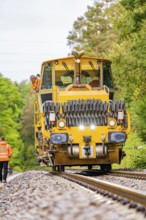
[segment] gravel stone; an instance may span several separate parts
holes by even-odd
[[[146,191],[146,180],[131,179],[129,178],[117,176],[107,175],[103,175],[105,176],[101,176],[95,177],[99,180],[107,181],[113,183],[118,184],[124,186],[131,187],[131,188],[143,191]]]
[[[65,179],[55,176],[50,173],[46,171],[29,171],[17,176],[9,182],[0,188],[0,220],[102,220],[111,220],[115,219],[122,220],[145,219],[144,214],[133,209],[129,209],[127,205],[123,206],[123,205],[114,201],[109,198],[88,190],[80,186]]]

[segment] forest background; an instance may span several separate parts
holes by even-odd
[[[145,35],[146,31],[146,2],[142,0],[95,0],[92,6],[88,6],[87,10],[83,16],[77,18],[73,25],[72,30],[68,32],[67,43],[71,49],[80,50],[84,49],[85,55],[89,55],[109,58],[112,62],[113,77],[115,84],[119,89],[116,95],[116,98],[125,100],[127,104],[127,108],[130,112],[131,116],[131,132],[124,148],[127,155],[122,162],[121,167],[142,168],[146,168],[146,122],[145,124],[146,115],[146,39]],[[10,164],[16,171],[20,171],[30,169],[38,169],[38,163],[36,159],[34,145],[33,112],[33,102],[35,95],[31,89],[30,81],[23,81],[20,83],[13,82],[0,74],[0,136],[4,136],[13,148],[13,155]],[[117,164],[115,167],[119,167]]]

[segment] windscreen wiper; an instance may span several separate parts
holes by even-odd
[[[90,60],[89,63],[91,67],[95,74],[96,76],[97,72],[92,62]]]
[[[66,63],[63,61],[62,63],[66,70],[70,70],[69,69]]]

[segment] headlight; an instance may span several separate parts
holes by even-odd
[[[109,132],[108,135],[108,139],[109,143],[122,143],[126,141],[126,133],[124,132]]]
[[[91,126],[90,124],[90,129],[93,130],[95,130],[95,125],[93,123]]]
[[[60,128],[64,128],[66,124],[64,120],[60,120],[58,123],[58,127]]]
[[[108,125],[112,128],[116,127],[117,124],[115,119],[111,119],[108,121]]]
[[[84,130],[84,125],[79,125],[79,130],[82,130],[80,131]]]
[[[54,133],[52,134],[51,134],[50,138],[50,142],[53,144],[67,144],[68,142],[68,134],[66,133]]]

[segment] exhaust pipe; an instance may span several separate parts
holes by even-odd
[[[83,50],[79,52],[75,51],[72,51],[72,55],[74,56],[75,64],[75,73],[74,80],[74,84],[81,84],[81,75],[80,60],[81,56],[85,55],[84,54],[84,50]]]

